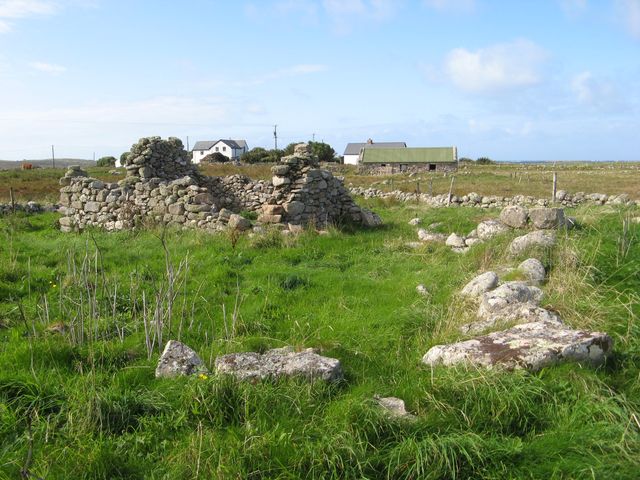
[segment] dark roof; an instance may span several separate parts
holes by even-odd
[[[212,148],[216,144],[220,142],[224,143],[228,146],[234,149],[240,149],[247,148],[247,144],[245,140],[220,139],[215,141],[200,141],[196,142],[192,150],[208,150]]]
[[[371,148],[406,148],[406,142],[380,142],[378,143],[348,143],[345,149],[344,155],[359,155],[361,150],[364,148],[366,149]]]
[[[452,163],[457,161],[457,151],[456,147],[429,147],[427,148],[396,148],[374,149],[365,149],[361,162],[366,163],[426,163]]]

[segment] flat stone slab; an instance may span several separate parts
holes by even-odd
[[[402,399],[395,397],[384,397],[374,396],[374,400],[385,413],[391,418],[407,420],[416,420],[417,417],[406,411],[405,403]]]
[[[155,373],[156,378],[184,376],[208,372],[202,361],[195,351],[186,345],[176,340],[170,340],[166,345],[162,354],[159,359]]]
[[[431,366],[451,366],[459,364],[466,364],[489,368],[497,366],[509,369],[521,368],[535,371],[551,365],[567,362],[585,362],[595,365],[602,363],[612,349],[613,341],[606,333],[573,330],[554,323],[534,322],[516,326],[504,331],[496,332],[469,340],[452,344],[434,346],[423,357],[422,362]]]
[[[525,235],[514,238],[509,246],[509,253],[512,255],[518,255],[531,248],[538,247],[548,248],[554,246],[556,242],[556,238],[555,233],[548,231],[540,230],[536,230]]]
[[[319,355],[314,349],[307,349],[297,352],[291,347],[270,350],[263,354],[252,352],[234,353],[221,356],[215,359],[215,367],[217,372],[233,375],[241,380],[260,380],[271,377],[292,377],[297,376],[312,380],[337,381],[343,379],[343,370],[339,360]]]

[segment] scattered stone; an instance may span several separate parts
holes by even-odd
[[[424,297],[429,296],[429,292],[425,285],[421,284],[419,284],[418,286],[417,284],[416,290],[419,295],[424,296]]]
[[[452,247],[461,248],[465,247],[465,239],[462,237],[454,233],[451,233],[445,242],[446,245]]]
[[[464,363],[484,367],[500,366],[508,369],[523,368],[535,371],[548,366],[569,361],[585,362],[596,365],[603,362],[612,349],[613,341],[606,333],[573,330],[555,323],[533,322],[515,326],[507,330],[448,345],[433,346],[423,357],[423,363],[432,366],[442,365],[449,366]]]
[[[483,240],[487,240],[496,236],[509,230],[508,226],[497,220],[492,219],[481,222],[477,227],[477,237]]]
[[[462,254],[467,253],[470,249],[470,247],[465,246],[463,247],[452,247],[452,252],[455,253]]]
[[[527,234],[514,239],[509,246],[508,250],[511,255],[518,255],[534,247],[539,247],[548,248],[554,246],[556,242],[556,236],[554,232],[540,230],[536,230]]]
[[[307,349],[297,352],[291,347],[285,347],[267,351],[263,354],[252,352],[236,353],[224,355],[216,358],[215,367],[218,372],[233,375],[242,380],[259,380],[271,377],[286,377],[299,376],[311,380],[340,381],[343,377],[342,367],[339,360],[318,355],[314,349]]]
[[[469,238],[469,237],[465,239],[465,244],[467,247],[471,247],[474,245],[478,244],[483,243],[481,239],[473,237]]]
[[[416,226],[421,224],[421,219],[419,218],[413,218],[407,223],[412,226]]]
[[[516,205],[512,205],[514,206],[509,206],[503,209],[500,214],[500,221],[504,224],[508,226],[513,228],[520,229],[526,227],[527,222],[528,218],[528,212],[526,208]]]
[[[406,411],[405,403],[402,399],[395,397],[380,397],[376,395],[374,399],[379,406],[386,412],[389,417],[398,419],[409,420],[415,420],[416,418],[414,415]]]
[[[167,377],[185,376],[209,372],[195,351],[186,345],[176,340],[170,340],[166,345],[162,354],[159,359],[155,373],[156,378]]]
[[[495,272],[489,271],[477,276],[465,285],[459,294],[470,297],[477,297],[497,287],[499,281],[499,277]]]
[[[419,239],[423,242],[433,242],[444,243],[447,238],[444,234],[432,232],[428,231],[424,229],[418,229],[418,235]]]
[[[251,229],[252,226],[251,221],[237,214],[233,214],[229,216],[228,224],[227,224],[229,228],[234,230],[245,231]]]
[[[512,306],[527,303],[532,303],[537,306],[543,298],[543,291],[534,286],[528,286],[525,282],[511,281],[503,284],[497,288],[482,295],[482,300],[478,312],[478,316],[482,318],[488,318],[497,313],[501,313]]]
[[[530,283],[534,285],[538,285],[545,281],[546,276],[546,272],[543,264],[537,259],[533,258],[529,258],[518,265],[518,270],[522,272]]]
[[[535,228],[540,229],[556,229],[564,226],[564,210],[560,208],[534,208],[529,211],[529,216]]]
[[[361,210],[361,222],[363,226],[372,228],[373,227],[377,227],[383,224],[381,217],[375,213],[367,209],[363,208]]]

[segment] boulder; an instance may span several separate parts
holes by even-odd
[[[546,276],[546,272],[544,267],[542,263],[537,259],[533,258],[529,258],[521,263],[518,267],[519,271],[524,274],[524,275],[530,283],[534,285],[538,285],[545,281]]]
[[[519,229],[526,227],[527,222],[528,218],[528,214],[527,209],[521,206],[513,205],[514,206],[509,206],[503,209],[500,214],[500,221],[504,224],[510,227]]]
[[[564,210],[560,208],[544,208],[534,208],[529,211],[529,216],[535,228],[540,229],[556,229],[564,226]]]
[[[525,235],[517,237],[510,243],[508,250],[511,255],[518,255],[534,247],[539,247],[548,248],[554,246],[556,242],[556,236],[554,232],[540,230],[536,230]]]
[[[461,248],[465,247],[465,239],[462,237],[454,233],[451,233],[447,238],[445,242],[446,245],[452,247]]]
[[[277,378],[282,377],[301,377],[311,380],[339,381],[343,378],[342,366],[339,360],[318,355],[314,349],[305,349],[297,353],[291,346],[277,349],[270,350],[263,354],[253,352],[235,353],[221,356],[215,359],[215,367],[217,372],[233,375],[241,380],[259,380],[271,377]]]
[[[422,223],[420,218],[413,218],[407,223],[412,226],[416,226]]]
[[[613,341],[606,333],[573,330],[558,324],[543,322],[533,322],[515,326],[507,330],[452,344],[434,346],[424,356],[422,360],[428,366],[466,364],[490,368],[496,366],[508,369],[523,368],[534,371],[559,363],[574,361],[597,365],[603,362],[612,349]]]
[[[477,297],[497,287],[499,279],[497,273],[490,271],[477,276],[465,285],[459,294],[470,297]]]
[[[483,240],[487,240],[495,236],[505,232],[509,230],[507,226],[498,220],[490,219],[491,220],[486,220],[477,225],[477,230],[476,228],[478,238]]]
[[[416,286],[416,290],[418,294],[425,297],[429,295],[429,292],[425,285],[421,284],[420,284]]]
[[[515,303],[498,311],[480,316],[479,314],[479,320],[466,324],[460,327],[460,332],[466,335],[471,334],[478,334],[491,329],[502,328],[507,324],[519,324],[535,322],[539,321],[561,325],[563,323],[560,317],[555,313],[538,306],[533,302],[526,302],[522,303]]]
[[[172,377],[202,373],[207,373],[208,371],[199,357],[190,347],[176,340],[170,340],[166,345],[162,354],[159,359],[155,372],[156,378],[165,377]]]
[[[507,282],[495,289],[487,292],[482,295],[482,300],[477,314],[482,318],[486,318],[507,308],[515,304],[520,304],[528,302],[538,305],[543,297],[543,292],[537,287],[525,285],[527,283],[516,281]]]

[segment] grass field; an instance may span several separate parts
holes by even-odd
[[[544,305],[558,311],[569,325],[608,332],[615,340],[614,354],[605,366],[596,369],[575,364],[549,368],[534,374],[457,368],[426,368],[419,360],[431,345],[458,339],[457,327],[468,320],[473,309],[454,295],[477,272],[522,261],[504,256],[510,235],[475,247],[464,256],[436,244],[410,250],[404,243],[416,240],[415,228],[406,223],[418,215],[425,224],[442,221],[441,231],[467,233],[481,220],[499,213],[460,208],[431,210],[421,206],[372,201],[367,204],[383,216],[385,228],[283,237],[274,233],[233,242],[231,237],[151,229],[136,232],[63,234],[55,230],[56,214],[0,218],[0,478],[15,479],[26,469],[36,478],[59,479],[325,478],[412,479],[574,479],[581,478],[636,479],[640,470],[640,225],[634,224],[623,234],[623,220],[639,212],[609,207],[581,208],[573,212],[582,226],[563,237],[556,248],[539,253],[550,272]],[[163,342],[177,337],[195,349],[210,368],[217,354],[284,346],[315,347],[342,361],[347,379],[336,386],[292,380],[240,383],[219,377],[155,380],[153,371]],[[374,394],[402,397],[419,420],[403,423],[385,417],[371,401]],[[155,311],[167,314],[162,340],[144,334]],[[61,321],[68,327],[64,335],[47,333],[46,328]],[[414,289],[419,282],[426,285],[431,295],[421,298]],[[607,185],[587,190],[612,192]]]
[[[453,193],[463,195],[474,191],[479,194],[509,196],[518,194],[546,198],[551,196],[553,172],[558,173],[558,188],[573,193],[577,192],[614,194],[627,193],[634,199],[640,199],[640,163],[586,163],[524,164],[463,165],[455,175]],[[29,171],[13,170],[0,170],[0,203],[9,201],[9,188],[13,189],[16,200],[24,202],[31,200],[57,202],[59,188],[58,179],[64,175],[65,169],[38,169]],[[428,192],[430,182],[434,194],[448,193],[452,176],[439,173],[416,175],[372,176],[358,175],[355,167],[334,165],[335,174],[345,176],[345,184],[366,187],[373,186],[386,191],[394,189],[413,192],[418,188],[424,193]],[[199,167],[205,175],[219,176],[240,173],[255,179],[271,179],[270,164],[237,166],[229,165],[208,165]],[[90,175],[105,181],[116,182],[124,177],[109,174],[110,168],[93,167],[88,169]]]

